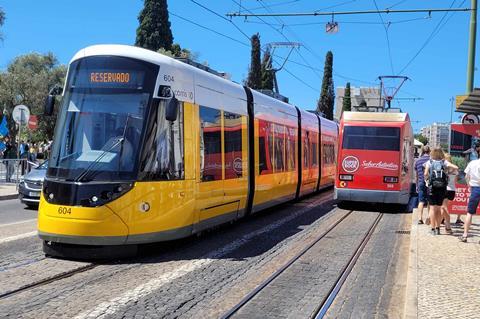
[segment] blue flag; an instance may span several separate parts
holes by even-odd
[[[0,137],[3,137],[8,135],[9,134],[9,130],[8,129],[6,115],[4,115],[2,120],[0,124]]]

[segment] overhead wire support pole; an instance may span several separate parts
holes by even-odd
[[[471,0],[471,12],[470,23],[469,42],[468,53],[467,76],[467,86],[466,93],[469,94],[473,91],[474,81],[475,60],[476,38],[476,31],[477,25],[476,27],[477,13],[477,0]]]
[[[241,13],[239,12],[227,13],[226,16],[231,17],[279,17],[302,16],[317,16],[348,15],[371,14],[379,14],[383,13],[387,14],[406,13],[423,13],[446,12],[464,12],[473,11],[473,8],[446,8],[436,9],[432,8],[430,9],[415,9],[393,10],[386,9],[384,10],[372,10],[358,11],[320,12],[316,11],[312,12],[284,13],[268,13],[264,14],[258,13]]]

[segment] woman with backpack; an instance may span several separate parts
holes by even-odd
[[[448,203],[454,199],[456,194],[456,181],[458,173],[458,168],[456,169],[448,171],[448,181],[447,188],[446,197],[443,202],[442,207],[442,217],[445,221],[445,230],[447,234],[453,234],[451,227],[450,219],[450,215],[448,209]],[[451,162],[451,157],[449,153],[445,154],[445,159],[447,162]]]
[[[448,175],[448,171],[453,171],[459,168],[458,167],[445,160],[445,155],[441,148],[436,148],[430,153],[431,159],[425,163],[425,181],[427,182],[428,194],[428,201],[430,205],[429,214],[430,215],[431,231],[432,235],[440,235],[441,209],[443,202],[447,195]]]

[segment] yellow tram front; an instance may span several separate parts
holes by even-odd
[[[184,117],[183,104],[172,97],[167,87],[157,84],[160,65],[131,57],[107,55],[92,55],[79,58],[71,62],[58,116],[52,150],[39,208],[38,231],[40,238],[44,240],[44,251],[55,256],[58,247],[68,247],[80,245],[90,245],[102,246],[132,244],[183,237],[191,233],[192,218],[190,214],[179,214],[192,197],[185,189],[192,189],[193,176],[185,178],[184,171],[183,121]]]

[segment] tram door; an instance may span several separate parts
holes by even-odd
[[[220,110],[204,106],[199,106],[199,144],[198,148],[199,162],[199,175],[197,178],[197,200],[198,222],[198,228],[201,229],[210,227],[218,222],[224,209],[223,205],[224,201],[224,186],[222,144],[222,114]]]

